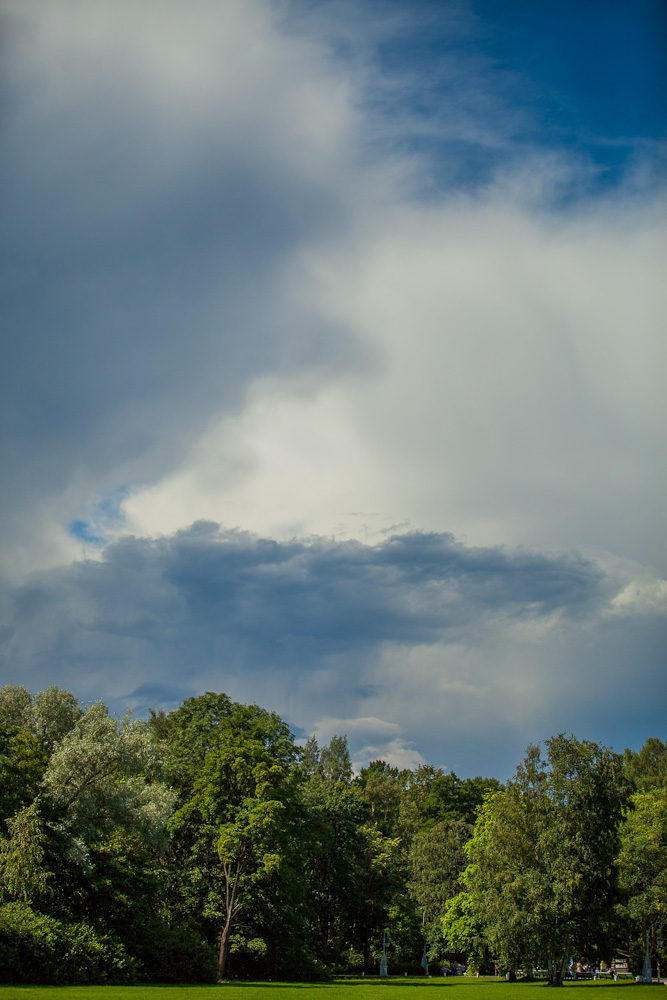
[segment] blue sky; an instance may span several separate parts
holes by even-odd
[[[20,1],[3,5],[2,295],[4,356],[0,402],[3,461],[0,680],[39,689],[53,683],[140,712],[210,688],[277,710],[304,736],[347,732],[357,766],[379,756],[409,767],[424,760],[464,774],[508,775],[528,742],[566,730],[622,748],[663,732],[666,609],[664,335],[666,11],[661,3],[415,0],[289,2]]]

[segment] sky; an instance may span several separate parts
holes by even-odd
[[[411,769],[424,762],[467,776],[509,777],[528,745],[564,731],[623,750],[665,733],[667,606],[665,335],[667,8],[657,0],[224,0],[4,0],[0,12],[2,343],[0,418],[3,482],[0,498],[0,681],[39,690],[53,684],[139,715],[211,689],[277,711],[300,739],[346,733],[356,769],[377,758]]]

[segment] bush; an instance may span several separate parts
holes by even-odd
[[[140,940],[135,940],[127,945],[142,965],[141,977],[146,982],[177,983],[215,983],[217,979],[217,961],[215,950],[201,939],[194,929],[185,924],[170,929],[162,920],[155,919],[148,924]]]
[[[292,942],[291,947],[287,947],[279,951],[275,964],[275,977],[282,980],[297,982],[301,981],[314,982],[323,982],[331,979],[331,972],[327,966],[313,955],[304,941]]]
[[[126,953],[121,943],[85,923],[62,922],[33,910],[28,904],[10,903],[0,907],[0,981],[14,983],[57,984],[114,984],[135,982],[138,977],[138,962]]]

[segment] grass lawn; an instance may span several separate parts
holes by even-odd
[[[433,990],[450,991],[438,1000],[538,1000],[553,996],[553,989],[545,996],[546,983],[509,983],[502,980],[459,977],[433,979],[366,979],[338,981],[322,984],[264,983],[233,982],[210,986],[0,986],[0,1000],[380,1000],[380,991],[388,991],[387,1000],[428,1000]],[[563,989],[568,991],[571,1000],[623,1000],[618,995],[619,991],[637,986],[634,982],[586,981],[565,984]],[[605,990],[604,997],[591,998],[590,993],[582,996],[580,991]],[[570,994],[573,990],[580,994],[575,998]]]

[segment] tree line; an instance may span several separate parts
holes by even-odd
[[[419,973],[425,947],[429,963],[465,960],[473,971],[546,969],[557,984],[570,957],[598,962],[621,953],[640,965],[646,940],[656,961],[664,959],[660,924],[667,909],[667,745],[650,738],[640,752],[618,755],[594,743],[560,735],[528,750],[513,779],[503,785],[493,778],[463,779],[430,765],[400,770],[378,759],[353,776],[346,736],[337,734],[321,748],[313,737],[299,748],[287,723],[274,713],[212,692],[186,701],[170,714],[152,709],[148,719],[115,718],[101,702],[83,707],[71,693],[55,686],[33,695],[20,685],[0,687],[0,977],[7,982],[196,982],[228,977],[315,979],[342,972],[377,974],[386,929],[390,972]]]

